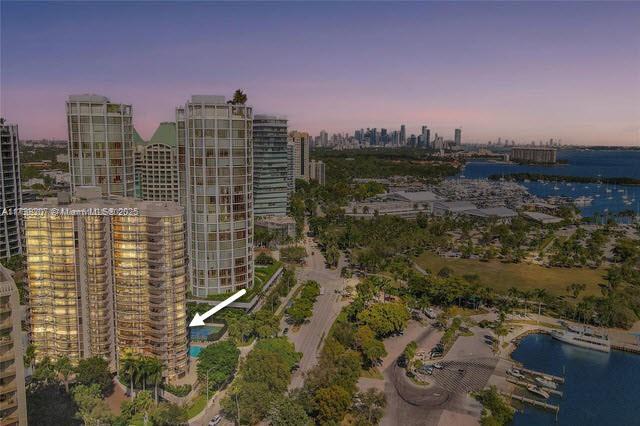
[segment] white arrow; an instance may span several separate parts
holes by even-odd
[[[203,314],[196,314],[189,325],[189,327],[203,326],[205,325],[204,320],[208,318],[241,297],[246,293],[246,289],[242,289],[236,293],[218,304]]]

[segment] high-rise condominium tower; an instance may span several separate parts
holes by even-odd
[[[25,219],[31,334],[37,358],[68,356],[73,362],[96,355],[109,359],[112,369],[117,369],[119,357],[126,349],[157,358],[163,362],[168,380],[185,374],[187,366],[186,305],[186,251],[184,239],[183,209],[177,203],[140,201],[118,197],[101,200],[98,188],[77,187],[77,195],[82,199],[71,202],[63,198],[27,204],[26,207],[42,209],[36,213],[26,213]]]
[[[287,183],[288,193],[289,199],[295,190],[295,164],[294,159],[295,153],[294,155],[295,148],[293,144],[290,139],[287,142]]]
[[[135,163],[136,167],[136,196],[144,200],[163,201],[172,201],[179,202],[179,172],[175,123],[171,122],[162,122],[148,142],[138,139],[136,143]]]
[[[22,202],[20,172],[18,125],[4,123],[4,119],[0,118],[0,192],[0,236],[0,259],[7,258],[22,252],[22,241],[21,224],[16,209],[20,207]]]
[[[292,131],[289,135],[289,142],[294,146],[294,179],[302,179],[308,181],[309,179],[309,144],[310,138],[308,133],[304,132]]]
[[[253,180],[254,190],[254,213],[255,217],[264,216],[285,216],[287,212],[288,190],[287,174],[288,170],[287,151],[287,118],[265,115],[255,115],[253,123],[253,160],[254,166]]]
[[[455,144],[456,146],[460,146],[461,144],[461,130],[460,128],[456,128],[455,130],[454,137]]]
[[[72,192],[79,186],[100,186],[104,195],[134,196],[134,157],[132,115],[132,105],[111,103],[109,99],[103,96],[85,94],[83,95],[71,95],[66,103],[69,147],[69,155]]]
[[[4,426],[27,426],[27,411],[25,393],[25,377],[23,361],[24,352],[22,342],[21,314],[18,291],[10,271],[0,265],[0,424]]]
[[[178,149],[181,174],[181,202],[186,208],[192,295],[200,297],[253,286],[253,152],[252,143],[253,119],[252,108],[248,106],[227,104],[223,96],[195,95],[182,107],[176,109]]]

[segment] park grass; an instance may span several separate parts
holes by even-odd
[[[206,395],[200,395],[192,401],[188,406],[186,411],[188,420],[194,417],[203,411],[206,406],[207,402]]]
[[[416,263],[423,268],[427,269],[436,274],[444,267],[451,269],[454,276],[462,277],[469,274],[477,274],[479,278],[479,284],[493,289],[500,292],[505,292],[512,287],[522,290],[546,289],[550,294],[558,296],[567,296],[566,287],[572,283],[582,283],[586,285],[586,289],[580,296],[600,295],[600,283],[604,282],[605,268],[592,269],[588,268],[560,268],[556,267],[548,268],[539,265],[520,263],[503,263],[499,261],[493,261],[485,262],[478,260],[454,258],[444,258],[429,252],[425,252],[416,259]]]

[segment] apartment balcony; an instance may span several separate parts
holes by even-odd
[[[13,344],[13,340],[10,334],[3,334],[5,335],[0,335],[0,348],[2,348],[8,345],[12,345]]]
[[[13,323],[11,319],[11,316],[6,316],[5,318],[1,319],[0,320],[0,331],[10,329],[14,328],[13,327]]]
[[[17,388],[17,384],[16,380],[11,380],[9,383],[5,384],[0,384],[0,397],[1,395],[10,394],[16,392]]]
[[[0,398],[0,410],[5,410],[16,407],[17,405],[17,400],[14,395],[14,397],[4,399]]]
[[[2,418],[2,425],[13,426],[17,426],[19,421],[17,410],[13,410],[15,411],[10,414]]]
[[[10,366],[2,370],[0,370],[0,379],[6,378],[9,377],[15,377],[16,373],[16,368],[14,364],[11,364]]]

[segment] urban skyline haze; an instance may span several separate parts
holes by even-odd
[[[317,134],[322,128],[331,133],[370,127],[397,129],[406,123],[408,133],[418,133],[422,124],[452,140],[455,127],[463,127],[464,142],[513,139],[521,143],[552,138],[575,144],[640,145],[640,3],[366,3],[306,2],[284,3],[180,3],[166,2],[98,3],[22,3],[5,1],[1,2],[2,116],[20,125],[21,138],[67,138],[64,105],[68,94],[93,92],[133,106],[135,126],[144,138],[150,137],[160,121],[173,121],[176,107],[190,94],[215,93],[230,95],[237,87],[245,90],[256,113],[273,113],[287,116],[290,128]]]

